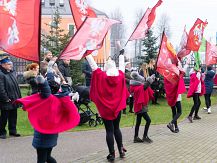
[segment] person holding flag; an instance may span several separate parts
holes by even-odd
[[[198,70],[196,66],[197,64],[195,62],[195,66],[194,68],[190,70],[190,83],[188,92],[187,97],[188,98],[193,97],[194,104],[193,105],[190,112],[188,117],[187,117],[190,123],[193,123],[193,119],[195,120],[199,120],[202,118],[198,116],[198,112],[201,104],[200,97],[200,96],[204,95],[205,91],[204,79],[203,79],[201,71],[201,65],[199,65],[199,69]],[[194,113],[194,117],[192,120],[193,112]]]
[[[188,65],[187,63],[184,67],[184,69],[182,69],[182,66],[180,61],[178,61],[177,66],[180,72],[179,76],[179,80],[178,80],[177,84],[173,84],[169,82],[165,77],[164,80],[164,84],[165,88],[166,96],[168,103],[169,106],[171,106],[172,116],[172,120],[167,126],[170,130],[172,132],[177,133],[179,132],[179,128],[177,122],[178,118],[181,116],[182,112],[181,100],[182,100],[181,94],[182,94],[186,91],[185,86],[184,80],[183,77],[187,69]],[[175,96],[175,100],[174,98]]]
[[[167,36],[163,32],[160,49],[157,62],[157,70],[164,78],[164,86],[168,105],[171,107],[172,113],[172,121],[166,126],[173,132],[178,133],[179,129],[177,123],[178,118],[180,117],[182,112],[181,103],[181,94],[182,94],[186,91],[184,81],[183,79],[184,71],[174,49],[172,45],[167,38]]]
[[[106,140],[108,147],[109,151],[109,155],[107,156],[107,160],[111,162],[115,160],[114,137],[117,143],[119,153],[121,158],[125,157],[125,153],[126,151],[123,146],[122,139],[122,135],[119,124],[121,117],[121,110],[126,109],[126,101],[129,96],[129,93],[127,89],[125,80],[124,71],[125,71],[124,56],[123,57],[124,50],[121,49],[119,59],[119,70],[117,69],[114,61],[110,59],[106,61],[104,68],[105,71],[103,71],[99,68],[91,55],[85,56],[90,65],[93,72],[92,75],[90,91],[90,99],[95,103],[101,117],[102,117],[106,131]]]

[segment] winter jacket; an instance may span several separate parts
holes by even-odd
[[[14,72],[13,71],[7,72],[1,65],[0,67],[0,109],[7,110],[17,109],[20,106],[13,103],[16,99],[21,98],[21,94],[17,80]],[[7,101],[10,100],[10,102]]]
[[[215,75],[215,72],[213,70],[209,70],[209,72],[208,70],[205,76],[205,81],[204,79],[206,90],[206,94],[211,94],[213,90],[213,82],[214,84],[213,79]]]
[[[38,92],[38,84],[36,82],[35,76],[33,71],[32,70],[28,70],[30,71],[27,71],[23,73],[24,77],[28,84],[30,84],[30,86],[32,90],[31,89],[31,94],[34,94]]]
[[[70,74],[70,69],[69,65],[67,65],[61,60],[60,62],[59,60],[58,66],[59,70],[63,76],[66,82],[68,83],[69,82],[67,78],[72,76]]]

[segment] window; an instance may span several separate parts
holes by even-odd
[[[70,37],[71,36],[75,35],[74,34],[74,25],[73,24],[69,24],[68,27]]]
[[[64,0],[59,0],[59,4],[61,8],[62,7],[64,6]]]
[[[41,5],[45,5],[45,0],[41,0]]]
[[[49,0],[50,6],[54,6],[55,4],[55,0],[50,0],[50,2]]]

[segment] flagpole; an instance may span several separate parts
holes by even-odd
[[[147,8],[147,9],[143,16],[140,20],[136,27],[128,39],[124,46],[125,48],[127,44],[134,33],[143,19],[146,14],[146,12],[147,12],[149,8]]]
[[[162,33],[160,44],[160,47],[158,52],[157,59],[155,65],[155,71],[157,68],[157,64],[160,52],[163,40],[163,39],[165,32],[165,27]]]
[[[40,64],[41,54],[41,16],[42,18],[41,13],[41,0],[39,3],[39,24],[38,39],[38,53],[39,63],[38,61],[39,67],[39,75],[41,72],[41,67],[40,69],[41,63]]]

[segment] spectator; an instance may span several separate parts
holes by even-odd
[[[204,79],[205,84],[206,92],[204,96],[205,98],[206,107],[204,107],[204,110],[207,110],[208,114],[212,113],[211,112],[211,97],[210,99],[213,90],[213,86],[214,84],[213,79],[215,75],[215,73],[212,68],[212,66],[207,66],[207,72],[205,74],[205,81]]]
[[[130,62],[126,62],[125,65],[125,75],[126,85],[128,89],[129,92],[130,90],[130,80],[132,79],[130,75],[131,73],[131,68],[132,70],[131,64]],[[127,100],[127,104],[129,104],[129,111],[130,113],[134,113],[133,110],[133,96],[131,93],[130,96]],[[124,109],[123,112],[123,114],[126,114],[126,109]]]
[[[149,74],[148,67],[147,63],[143,63],[141,66],[140,70],[139,71],[139,75],[143,76],[145,78],[149,77]]]
[[[85,78],[85,85],[89,87],[90,85],[91,80],[92,70],[89,64],[86,59],[86,57],[84,61],[82,64],[82,73],[84,74]]]
[[[51,68],[55,71],[54,73],[60,77],[62,84],[66,84],[66,82],[63,76],[59,70],[57,64],[55,63],[57,59],[57,57],[53,57],[52,52],[48,51],[44,54],[44,58],[42,62],[41,60],[40,66],[41,70],[40,68],[40,74],[41,72],[42,76],[46,77],[47,73],[48,66],[49,62],[53,65],[49,65],[53,67]],[[50,62],[51,60],[52,62]]]
[[[31,63],[33,64],[29,64],[26,69],[28,70],[23,73],[24,77],[28,84],[30,84],[28,95],[37,93],[38,91],[38,87],[36,83],[35,77],[38,75],[39,71],[39,65],[36,63]]]
[[[4,58],[0,60],[0,108],[1,112],[0,119],[0,138],[2,139],[6,139],[6,136],[7,132],[5,128],[8,120],[8,124],[9,134],[11,136],[19,137],[21,135],[17,133],[16,124],[17,126],[17,109],[19,106],[13,103],[15,100],[21,97],[21,93],[18,84],[17,80],[13,71],[12,70],[13,65],[11,61],[8,57],[4,57]]]
[[[159,93],[159,88],[160,90],[159,85],[159,75],[157,71],[155,69],[155,60],[153,59],[151,59],[148,66],[148,72],[150,77],[151,75],[155,74],[155,79],[153,83],[151,84],[151,88],[154,92],[154,100],[152,100],[152,104],[158,104],[157,99],[158,101]]]
[[[59,70],[63,76],[66,82],[71,86],[72,86],[72,79],[70,73],[70,65],[69,67],[70,63],[70,60],[68,59],[62,59],[64,60],[60,60],[58,66]]]

